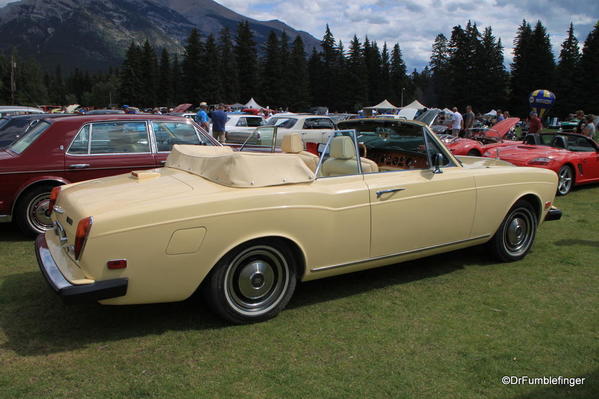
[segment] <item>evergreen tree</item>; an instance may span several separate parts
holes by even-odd
[[[280,55],[280,47],[278,38],[274,31],[271,30],[267,40],[265,54],[262,67],[262,80],[261,101],[262,101],[274,108],[282,105],[284,101],[281,89],[283,85],[282,78],[282,67]]]
[[[322,104],[320,101],[323,95],[322,94],[323,69],[322,54],[316,51],[316,48],[313,47],[311,55],[308,62],[309,85],[310,95],[310,104]]]
[[[599,98],[596,96],[599,91],[599,22],[597,22],[593,29],[586,38],[583,48],[581,60],[581,71],[582,83],[581,98],[583,102],[585,112],[590,113],[599,114]]]
[[[555,62],[550,41],[549,35],[540,20],[536,22],[535,28],[532,33],[531,39],[533,44],[532,49],[534,50],[531,54],[531,62],[534,68],[534,72],[531,77],[531,90],[538,89],[547,89],[552,90],[553,86],[553,81],[555,69]]]
[[[581,105],[580,96],[583,91],[580,82],[580,58],[581,60],[579,45],[578,41],[574,34],[574,28],[571,22],[568,31],[568,35],[562,44],[559,59],[559,63],[556,69],[555,95],[557,99],[555,107],[556,114],[564,119],[569,113],[573,113]]]
[[[392,94],[390,86],[390,70],[391,66],[390,61],[390,55],[385,41],[381,54],[381,59],[380,82],[380,90],[379,94],[381,98],[390,99]]]
[[[450,94],[449,89],[449,59],[450,57],[447,38],[442,34],[438,34],[436,37],[432,47],[432,52],[430,64],[432,94],[433,92],[431,105],[439,107],[447,107],[449,103],[449,98]]]
[[[204,66],[202,78],[203,80],[204,97],[207,102],[212,104],[222,102],[223,100],[223,93],[221,79],[221,74],[218,66],[221,65],[220,56],[214,37],[211,33],[207,39],[205,45],[205,51],[203,64]]]
[[[279,106],[287,105],[289,100],[290,93],[289,88],[286,77],[287,73],[290,67],[290,60],[289,37],[284,30],[281,34],[279,42],[280,42],[279,56],[280,60],[280,66],[281,74],[279,79],[280,83],[280,98],[276,101]]]
[[[238,74],[239,78],[239,95],[242,102],[247,101],[251,98],[258,95],[257,90],[259,86],[258,77],[258,70],[256,44],[253,37],[253,34],[250,29],[248,21],[242,21],[238,26],[236,40],[236,44],[234,48],[235,56],[239,70]]]
[[[155,51],[152,45],[146,40],[143,45],[142,50],[141,72],[142,88],[142,97],[139,105],[146,107],[154,107],[157,103],[157,94],[156,90],[158,82],[158,65]]]
[[[184,80],[182,68],[177,54],[175,54],[173,59],[171,71],[172,93],[173,105],[177,105],[185,101],[185,89],[183,84]]]
[[[160,105],[170,106],[174,105],[173,96],[173,85],[171,64],[170,60],[170,56],[166,48],[162,49],[159,66],[158,83],[158,97]]]
[[[381,54],[375,41],[371,43],[366,36],[363,47],[364,56],[364,60],[366,67],[368,91],[367,102],[369,103],[373,103],[382,101],[379,90],[381,74]]]
[[[403,60],[401,50],[399,44],[396,43],[393,48],[391,55],[390,72],[390,85],[392,92],[390,100],[395,106],[403,106],[402,99],[405,105],[406,95],[410,93],[405,91],[409,89],[408,84],[408,78],[406,72],[406,66]]]
[[[292,111],[300,111],[307,110],[310,104],[309,87],[309,79],[303,41],[299,35],[294,39],[292,50],[289,58],[288,77],[289,93],[288,104]]]
[[[530,24],[525,19],[519,27],[514,42],[514,54],[513,61],[511,65],[511,91],[510,106],[513,115],[525,116],[528,111],[528,96],[530,92],[530,87],[529,80],[534,72],[534,68],[529,58],[529,54],[533,47],[532,36],[532,30]]]
[[[477,60],[476,67],[480,72],[476,76],[478,83],[476,88],[477,92],[477,96],[473,99],[469,98],[475,111],[486,112],[491,109],[499,107],[505,108],[508,105],[506,100],[507,94],[508,77],[504,66],[503,47],[500,39],[496,41],[491,27],[486,27],[482,36],[481,44],[476,54],[475,59]]]
[[[339,98],[337,90],[339,73],[338,68],[338,61],[339,53],[337,48],[335,39],[327,23],[324,36],[321,42],[322,52],[322,70],[320,74],[321,81],[317,84],[319,90],[315,93],[316,97],[316,103],[312,105],[327,106],[336,110],[339,106],[338,102]]]
[[[187,40],[187,44],[185,47],[184,57],[182,63],[183,80],[185,81],[184,89],[186,101],[194,103],[198,103],[202,101],[206,101],[203,83],[203,75],[204,48],[203,44],[200,40],[200,36],[197,29],[193,28]]]
[[[228,28],[223,28],[220,34],[220,59],[221,65],[220,69],[221,75],[221,80],[223,92],[223,100],[228,103],[232,103],[240,101],[239,98],[238,65],[234,53],[232,39]]]
[[[348,62],[348,75],[350,80],[353,84],[352,90],[349,94],[349,101],[352,106],[352,111],[357,111],[367,105],[368,97],[367,67],[364,58],[363,47],[355,34],[350,44]]]

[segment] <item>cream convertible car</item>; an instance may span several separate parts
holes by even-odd
[[[298,280],[306,281],[400,262],[489,242],[494,253],[505,262],[523,258],[532,245],[537,228],[543,220],[558,220],[562,213],[552,205],[558,182],[556,173],[545,169],[517,167],[496,159],[472,157],[454,158],[427,127],[417,122],[397,122],[370,132],[336,132],[323,149],[323,155],[317,163],[303,149],[299,136],[286,136],[282,146],[284,153],[238,153],[226,147],[175,146],[163,168],[65,185],[51,193],[54,229],[37,238],[36,250],[41,270],[52,288],[68,302],[93,300],[112,305],[183,301],[200,288],[216,313],[235,323],[266,320],[278,314],[290,300]]]

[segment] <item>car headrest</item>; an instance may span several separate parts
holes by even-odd
[[[298,153],[304,150],[304,146],[300,134],[294,133],[295,134],[290,134],[283,137],[281,144],[281,150],[286,153]]]
[[[566,148],[567,146],[566,138],[563,136],[558,136],[556,135],[553,139],[551,145],[552,147],[561,148]]]
[[[355,146],[351,138],[347,136],[339,136],[332,139],[330,153],[331,157],[339,159],[351,159],[355,158],[356,154],[355,150]]]

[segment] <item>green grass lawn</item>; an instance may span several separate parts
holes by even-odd
[[[104,308],[100,305],[66,306],[50,291],[37,268],[32,241],[21,236],[12,225],[0,225],[0,398],[400,398],[574,398],[599,399],[599,186],[578,189],[556,203],[565,212],[562,220],[542,225],[532,251],[522,262],[499,264],[489,259],[484,246],[375,270],[300,284],[287,310],[271,321],[254,325],[230,326],[209,312],[198,299],[172,304]],[[586,377],[583,386],[502,385],[502,376],[541,376]]]

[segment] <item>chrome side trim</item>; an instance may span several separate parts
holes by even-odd
[[[12,216],[10,215],[0,215],[0,223],[10,223],[12,220]]]
[[[478,240],[490,237],[490,234],[486,234],[484,235],[464,240],[461,240],[437,245],[411,250],[405,251],[394,254],[371,258],[359,261],[333,265],[314,268],[310,269],[311,272],[316,272],[329,270],[337,268],[351,266],[359,264],[401,256],[425,251],[444,247]]]

